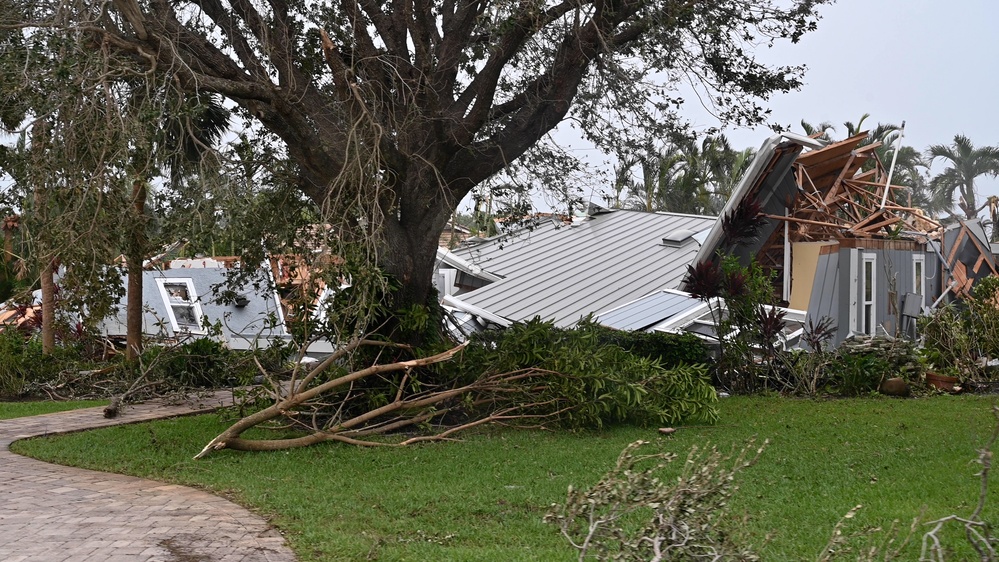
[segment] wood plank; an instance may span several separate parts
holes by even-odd
[[[954,242],[949,255],[946,260],[947,264],[953,266],[954,260],[957,252],[961,244],[962,239],[967,233],[966,228],[962,227],[958,232],[957,236]]]
[[[882,212],[879,210],[870,214],[866,217],[854,224],[850,229],[853,230],[858,230],[864,228],[868,224],[876,220],[882,216]]]
[[[869,132],[865,131],[852,137],[838,141],[820,149],[807,152],[798,157],[798,161],[805,166],[810,166],[817,162],[826,160],[853,151],[860,142],[867,137]]]
[[[978,259],[975,264],[973,268],[974,273],[978,273],[980,270],[982,263],[986,261],[986,259],[985,255],[981,254],[980,254]]]
[[[855,228],[851,230],[860,230],[866,232],[873,233],[880,229],[890,225],[898,223],[902,221],[901,217],[894,216],[880,222],[866,226],[861,229],[857,229]]]
[[[842,225],[833,223],[811,220],[787,216],[765,214],[762,216],[781,221],[786,221],[795,223],[829,227],[839,229],[843,229]]]

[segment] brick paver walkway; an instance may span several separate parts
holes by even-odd
[[[116,419],[104,419],[101,407],[0,421],[0,561],[7,562],[292,562],[296,559],[280,535],[261,518],[224,499],[195,489],[131,477],[55,465],[15,455],[8,450],[11,442],[22,438],[175,416],[213,409],[222,399],[220,393],[216,398],[180,405],[147,404],[131,405]]]

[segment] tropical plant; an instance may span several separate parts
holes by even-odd
[[[977,191],[975,180],[982,176],[994,177],[999,174],[999,147],[992,146],[976,147],[965,135],[955,135],[952,145],[935,144],[929,147],[925,153],[931,164],[941,159],[948,166],[930,180],[930,186],[933,192],[945,194],[949,201],[953,201],[956,192],[958,199],[958,207],[968,219],[976,218],[986,204],[978,207]]]
[[[800,125],[804,133],[808,136],[825,141],[831,141],[832,139],[829,131],[835,131],[835,126],[830,122],[824,121],[815,125],[802,119]]]
[[[631,208],[648,211],[661,211],[694,214],[714,214],[719,212],[744,174],[754,155],[752,148],[738,151],[732,149],[725,135],[706,136],[699,145],[694,139],[678,138],[661,149],[645,155],[635,154],[621,156],[615,170],[615,186],[616,200],[626,189],[630,194],[623,204]],[[641,179],[637,181],[631,178],[631,169],[637,165],[641,167]]]
[[[920,354],[931,369],[947,375],[957,376],[964,380],[977,377],[977,353],[973,333],[956,304],[949,304],[936,308],[931,314],[919,318],[917,324],[923,343]]]

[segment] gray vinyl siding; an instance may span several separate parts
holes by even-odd
[[[839,264],[839,253],[819,255],[817,263],[816,272],[809,301],[808,317],[813,324],[818,324],[824,316],[831,318],[838,326],[843,323],[839,319],[841,318],[839,309],[840,279],[837,273]]]
[[[900,325],[903,300],[907,293],[914,292],[913,257],[917,255],[924,256],[924,307],[932,304],[940,294],[940,266],[938,257],[930,252],[888,249],[874,249],[870,250],[844,248],[837,255],[821,256],[808,316],[816,322],[825,314],[838,319],[836,346],[849,336],[852,331],[859,331],[863,312],[862,294],[850,295],[851,287],[855,287],[859,294],[863,289],[862,280],[864,254],[876,255],[875,269],[875,297],[874,322],[893,336]],[[838,281],[839,287],[831,287],[820,282],[820,272],[823,278],[832,278]],[[850,325],[851,311],[856,316],[857,326]],[[835,268],[837,260],[839,267],[838,275],[831,275]],[[883,334],[882,328],[877,328],[875,333]],[[839,311],[835,317],[828,311]],[[832,302],[838,298],[839,303]]]

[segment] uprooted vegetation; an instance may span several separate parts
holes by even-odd
[[[124,403],[165,396],[180,396],[188,392],[228,387],[251,382],[257,371],[256,363],[278,369],[291,350],[276,347],[254,354],[230,350],[221,343],[209,337],[193,338],[149,348],[135,362],[128,362],[113,347],[85,332],[62,338],[54,353],[45,355],[36,332],[14,329],[0,330],[0,399],[32,399],[67,400],[119,398]]]
[[[107,416],[117,416],[129,402],[156,397],[177,396],[200,389],[233,387],[239,403],[232,411],[240,418],[201,452],[200,457],[218,449],[270,450],[334,441],[363,445],[403,445],[448,438],[459,431],[487,423],[579,430],[619,423],[647,426],[713,422],[717,418],[706,353],[696,337],[671,335],[622,335],[588,322],[573,330],[557,329],[550,323],[532,321],[501,332],[480,333],[466,343],[449,348],[438,341],[436,351],[416,350],[407,345],[356,337],[310,369],[293,360],[294,346],[284,345],[250,353],[233,351],[211,338],[190,339],[168,346],[151,346],[133,363],[118,355],[86,354],[83,345],[65,341],[56,355],[43,356],[36,335],[15,330],[0,331],[2,395],[11,398],[35,396],[52,399],[113,398]],[[279,429],[276,439],[244,439],[243,432],[252,427]]]
[[[197,454],[199,458],[219,449],[274,450],[330,441],[376,446],[398,446],[448,438],[459,431],[491,422],[520,426],[583,429],[624,422],[646,426],[715,421],[715,394],[705,364],[664,366],[660,359],[641,356],[612,344],[601,344],[601,329],[587,323],[575,330],[560,330],[545,322],[533,321],[496,333],[485,334],[451,349],[423,357],[351,367],[368,347],[396,351],[405,346],[356,338],[309,371],[293,370],[288,381],[269,377],[264,407],[238,420]],[[297,430],[300,434],[278,439],[243,439],[243,432],[258,426]]]

